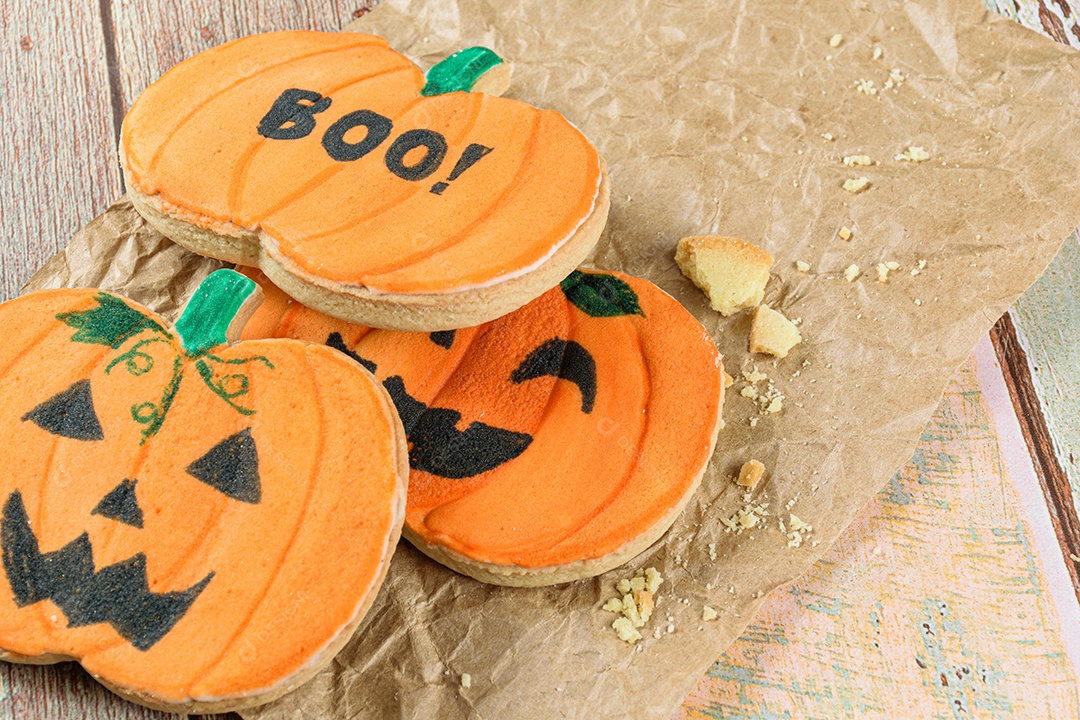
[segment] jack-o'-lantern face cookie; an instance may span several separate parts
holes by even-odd
[[[515,309],[557,284],[587,255],[602,231],[608,211],[608,184],[603,162],[590,142],[559,113],[480,91],[501,92],[508,80],[506,66],[490,50],[470,47],[424,73],[380,38],[356,33],[284,32],[251,36],[205,51],[177,65],[140,95],[123,123],[119,153],[134,206],[165,235],[197,252],[232,262],[260,266],[279,287],[311,307],[367,325],[406,330],[441,330],[477,325]]]
[[[386,391],[365,371],[336,351],[291,340],[260,340],[227,345],[226,339],[237,334],[258,287],[246,277],[224,269],[206,279],[173,329],[150,311],[114,294],[88,289],[39,291],[0,305],[0,435],[4,443],[4,471],[0,476],[0,658],[37,664],[74,659],[117,693],[148,706],[182,712],[224,711],[268,701],[299,685],[325,665],[352,634],[380,586],[399,535],[405,505],[406,451],[403,431]]]
[[[267,301],[247,326],[246,337],[293,337],[337,347],[376,374],[393,398],[408,434],[411,472],[404,535],[425,553],[454,569],[485,581],[510,585],[544,585],[595,575],[629,560],[659,537],[672,523],[697,486],[714,447],[723,397],[721,358],[705,329],[671,297],[645,280],[616,273],[575,271],[560,285],[515,312],[486,325],[450,332],[416,333],[374,330],[325,316],[290,300],[285,294],[266,284]]]

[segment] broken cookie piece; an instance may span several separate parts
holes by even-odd
[[[763,476],[765,469],[764,464],[754,458],[744,463],[741,468],[736,483],[742,487],[753,488],[758,484]]]
[[[708,295],[712,308],[726,317],[741,309],[759,306],[762,300],[773,258],[768,252],[747,241],[738,238],[718,236],[694,236],[681,239],[678,244],[675,259],[683,273]]]
[[[770,308],[766,305],[760,305],[755,311],[751,326],[749,338],[749,351],[755,353],[766,353],[781,358],[785,357],[790,349],[801,342],[802,338],[796,326],[781,313]]]

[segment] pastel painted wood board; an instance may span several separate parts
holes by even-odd
[[[195,251],[228,261],[259,265],[290,294],[334,315],[400,329],[453,329],[468,320],[490,320],[529,301],[561,280],[592,249],[607,216],[607,187],[601,159],[589,141],[558,112],[538,109],[524,102],[469,91],[485,74],[504,67],[500,58],[481,47],[461,51],[424,73],[379,37],[357,33],[286,32],[255,35],[215,47],[177,65],[140,95],[125,119],[119,148],[126,179],[137,207],[167,235]]]
[[[951,382],[912,459],[859,515],[841,538],[805,576],[773,593],[738,639],[699,682],[675,716],[677,720],[788,718],[922,718],[995,720],[1080,717],[1076,664],[1080,663],[1075,604],[1048,521],[1044,531],[1022,502],[1021,478],[1010,466],[997,413],[1011,413],[1008,397],[995,409],[981,379],[992,372],[993,351],[967,362]],[[1065,592],[1053,593],[1055,563]],[[1032,475],[1031,491],[1040,493]]]
[[[1076,291],[1080,284],[1080,239],[1074,234],[1065,244],[1061,252],[1044,275],[1016,304],[1012,313],[1026,350],[1057,455],[1070,480],[1076,512],[1080,512],[1080,382],[1080,294]],[[1080,555],[1080,547],[1072,547],[1071,552]]]
[[[339,348],[378,376],[394,400],[409,437],[411,470],[405,535],[420,549],[455,569],[497,584],[538,585],[591,576],[629,560],[665,531],[696,488],[714,447],[723,400],[722,359],[704,328],[669,296],[647,281],[617,273],[577,270],[560,285],[512,314],[486,325],[455,331],[421,333],[375,330],[325,316],[290,299],[257,271],[246,271],[262,285],[268,298],[247,326],[245,337],[289,337]]]
[[[0,581],[0,652],[5,660],[38,664],[74,659],[112,690],[136,702],[176,711],[227,710],[267,701],[299,685],[332,659],[362,618],[380,586],[399,535],[404,509],[404,436],[388,395],[362,368],[335,351],[290,340],[259,340],[231,345],[258,298],[258,286],[238,273],[221,269],[205,279],[172,330],[156,314],[113,293],[90,289],[41,290],[0,305],[0,328],[6,339],[0,354],[0,432],[5,440],[5,468],[0,487],[3,575]]]

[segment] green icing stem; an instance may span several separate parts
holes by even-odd
[[[239,310],[257,289],[256,283],[245,276],[232,270],[222,269],[214,272],[204,279],[188,302],[174,328],[187,352],[198,357],[213,348],[227,343],[227,331]]]
[[[470,91],[475,82],[487,71],[503,62],[501,58],[488,48],[477,46],[460,50],[432,67],[427,73],[425,85],[421,91],[422,96],[432,96],[457,91]]]

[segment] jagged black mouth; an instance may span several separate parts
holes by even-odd
[[[0,529],[3,565],[17,605],[23,607],[49,599],[62,610],[72,628],[107,622],[126,640],[139,650],[146,651],[164,637],[186,613],[213,577],[213,571],[199,582],[184,591],[156,593],[149,590],[144,552],[95,572],[90,538],[86,532],[57,551],[41,553],[20,493],[14,490],[5,501]]]
[[[497,467],[521,455],[533,441],[532,435],[495,427],[475,420],[463,430],[457,429],[462,417],[460,412],[447,408],[431,407],[409,394],[400,375],[386,377],[382,384],[393,400],[410,443],[409,458],[411,468],[445,478],[458,479],[474,477]],[[508,381],[518,384],[543,376],[552,376],[574,383],[582,393],[581,409],[584,414],[592,413],[597,391],[596,368],[594,359],[587,349],[574,341],[552,338],[535,348],[511,375]],[[376,363],[349,349],[340,333],[334,332],[328,336],[326,344],[350,357],[374,374],[378,369]],[[445,349],[452,347],[456,331],[430,333],[431,341]]]

